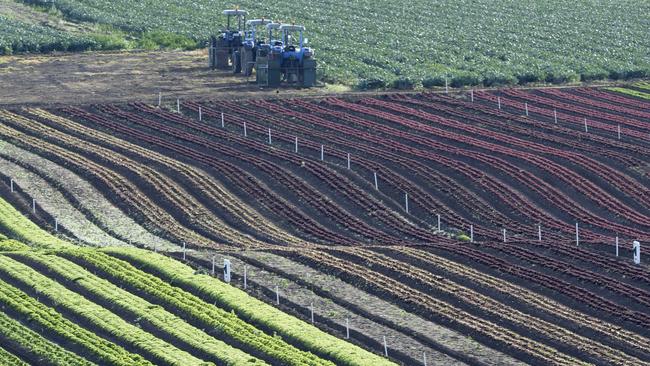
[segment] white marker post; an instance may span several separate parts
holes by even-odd
[[[423,354],[423,365],[426,366],[427,366],[427,362],[426,353],[425,351]]]
[[[311,317],[310,315],[311,323],[314,324],[314,306],[312,301],[310,304],[310,309]]]
[[[621,140],[621,125],[619,124],[617,128],[617,132],[618,140]]]
[[[211,272],[212,276],[215,276],[216,262],[216,256],[213,256],[212,259],[212,267]]]
[[[224,277],[224,282],[229,283],[231,282],[231,263],[229,259],[224,259],[223,271]]]
[[[221,127],[224,128],[225,128],[225,121],[224,114],[225,113],[221,112]]]
[[[377,173],[375,172],[373,172],[374,178],[375,189],[378,190],[378,182]]]
[[[409,213],[409,206],[408,193],[405,193],[405,209],[406,213]]]
[[[525,115],[528,116],[529,116],[529,112],[527,102],[525,102]]]
[[[346,339],[349,339],[350,337],[349,322],[349,318],[346,318]]]
[[[276,304],[279,305],[280,303],[279,293],[279,289],[277,285],[275,286],[276,300]]]
[[[199,121],[202,121],[202,109],[200,105],[198,108]]]
[[[187,243],[183,242],[182,253],[182,257],[184,261],[186,258],[186,244]]]
[[[311,323],[314,324],[314,304],[313,302],[309,304],[309,308],[311,311]]]
[[[437,223],[438,231],[441,231],[441,215],[439,214],[437,214]]]
[[[247,137],[247,126],[245,121],[243,124],[243,132],[245,137]]]
[[[347,153],[347,169],[350,169],[351,168],[351,164],[350,153]]]
[[[383,337],[384,351],[385,357],[388,357],[388,353],[386,337],[384,335]]]
[[[501,108],[501,101],[500,97],[497,97],[498,107],[499,111]]]
[[[585,116],[584,121],[585,132],[588,132],[587,118]]]
[[[58,219],[55,218],[55,232],[58,232]]]
[[[470,92],[470,97],[472,104],[474,101],[474,95],[473,88]]]
[[[36,202],[34,198],[33,197],[32,204],[32,208],[34,215],[36,212]]]
[[[321,145],[320,154],[320,160],[323,161],[324,161],[324,145]]]
[[[272,140],[271,129],[269,126],[268,131],[268,144],[270,145],[272,144]]]
[[[615,241],[615,245],[616,249],[615,252],[617,258],[619,255],[619,238],[620,237],[616,236]]]
[[[635,264],[639,265],[641,262],[641,253],[640,255],[641,246],[639,241],[633,241],[633,259]]]
[[[576,221],[576,246],[579,246],[579,225]]]
[[[541,243],[542,239],[542,234],[541,225],[538,225],[538,241],[540,241]]]
[[[556,125],[558,123],[557,116],[557,112],[555,108],[554,111],[554,121]]]
[[[14,190],[14,180],[12,179],[10,179],[10,185],[11,191],[13,194]]]
[[[445,94],[448,94],[448,79],[449,78],[445,77]]]
[[[246,291],[247,287],[247,267],[245,264],[244,269],[244,277],[243,275],[244,288]]]
[[[503,232],[503,242],[505,243],[507,241],[506,234],[506,230],[504,227]]]
[[[474,230],[473,225],[470,225],[470,242],[473,243],[474,241]]]
[[[159,92],[158,99],[158,105],[159,109],[161,107],[162,99],[162,94],[163,93]]]
[[[177,98],[177,113],[180,113],[180,100],[181,99]]]
[[[295,140],[295,150],[294,148],[295,153],[298,153],[298,138],[296,135]]]

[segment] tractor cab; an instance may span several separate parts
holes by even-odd
[[[313,50],[306,46],[306,40],[303,36],[305,30],[304,26],[296,25],[283,24],[276,28],[280,34],[280,40],[272,40],[270,44],[264,47],[259,48],[256,66],[257,72],[257,83],[262,86],[277,87],[282,82],[284,82],[302,87],[310,87],[314,85],[316,80],[316,63]],[[269,29],[271,40],[273,29]]]
[[[244,39],[244,26],[248,12],[243,10],[235,9],[230,10],[224,10],[222,14],[227,17],[227,24],[226,29],[222,30],[218,37],[212,36],[210,40],[209,55],[209,64],[211,69],[226,69],[233,68],[233,70],[241,69],[241,64],[235,60],[237,50],[242,47]]]
[[[258,49],[264,42],[264,33],[263,31],[264,27],[274,22],[263,18],[259,19],[248,20],[246,23],[246,29],[244,33],[244,39],[242,47],[236,51],[235,59],[241,64],[240,70],[246,76],[251,76],[254,67]]]

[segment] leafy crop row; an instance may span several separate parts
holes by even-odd
[[[0,197],[0,227],[19,239],[39,247],[66,247],[71,245],[46,232],[25,217],[6,201]],[[5,245],[11,245],[9,242]]]

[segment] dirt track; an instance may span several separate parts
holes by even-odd
[[[5,106],[82,104],[139,100],[157,102],[157,96],[160,91],[169,103],[178,97],[211,98],[244,98],[254,93],[258,96],[293,95],[318,94],[323,92],[322,88],[317,88],[307,91],[301,91],[289,89],[261,91],[253,82],[253,77],[248,84],[246,78],[223,71],[212,71],[207,68],[207,55],[205,50],[192,51],[147,52],[137,51],[122,52],[13,56],[0,58],[0,105]]]

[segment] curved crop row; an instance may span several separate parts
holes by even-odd
[[[614,93],[603,91],[599,89],[589,88],[577,88],[573,90],[580,95],[583,95],[600,100],[621,105],[625,105],[629,107],[632,107],[643,110],[647,110],[650,106],[650,102],[645,102],[641,100],[624,96],[618,93]],[[634,91],[632,89],[618,88],[610,88],[604,90],[616,90],[621,89],[625,90]]]
[[[264,333],[239,318],[234,314],[207,303],[195,296],[181,289],[174,287],[160,279],[137,269],[128,263],[99,252],[78,250],[64,252],[60,254],[74,261],[98,269],[112,281],[122,283],[129,288],[134,289],[136,293],[141,293],[167,307],[175,309],[188,317],[217,330],[225,336],[253,349],[257,350],[272,359],[288,365],[333,365],[333,363],[319,358],[311,353],[300,350],[282,340]]]
[[[571,346],[584,352],[589,353],[592,357],[616,364],[641,365],[642,361],[610,347],[596,342],[592,339],[574,333],[560,326],[537,317],[520,311],[502,302],[455,283],[443,277],[432,274],[424,270],[410,266],[404,266],[402,262],[371,251],[358,248],[330,250],[361,258],[373,268],[380,266],[390,271],[409,278],[427,286],[435,291],[454,297],[463,303],[472,305],[494,317],[510,322],[522,328],[527,328],[535,333],[544,337],[548,340],[555,341],[559,340],[563,341],[571,340]]]
[[[624,115],[629,118],[642,119],[650,119],[650,113],[647,112],[629,108],[622,106],[617,103],[602,102],[593,98],[584,97],[559,89],[539,89],[537,92],[545,96],[551,97],[565,103],[570,103],[579,106],[585,106],[599,108],[597,109],[612,112],[616,112]],[[642,124],[643,128],[650,129],[650,127]]]
[[[39,247],[65,247],[70,246],[70,244],[44,231],[30,220],[25,217],[6,201],[0,197],[0,227],[6,230],[19,239],[26,242]]]
[[[4,346],[35,365],[60,366],[94,366],[95,364],[65,349],[59,345],[48,340],[38,333],[26,327],[19,322],[11,318],[3,312],[0,312],[0,340]],[[19,363],[16,365],[24,365],[20,363]]]
[[[88,159],[63,148],[34,137],[22,133],[3,124],[0,128],[0,136],[13,140],[42,152],[55,161],[63,161],[68,165],[75,166],[107,186],[111,192],[121,200],[127,203],[150,222],[160,225],[159,229],[177,238],[178,242],[185,240],[197,243],[209,243],[210,241],[181,225],[163,209],[153,204],[149,198],[145,195],[134,185],[122,176]],[[13,114],[8,115],[3,111],[1,117],[5,120],[13,119],[18,125],[30,121]]]
[[[0,347],[0,364],[4,365],[5,366],[28,366],[30,365],[23,361],[15,355]]]

